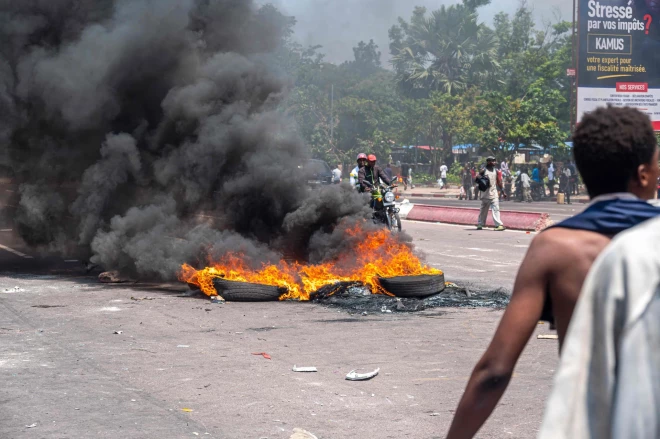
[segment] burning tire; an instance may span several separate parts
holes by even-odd
[[[387,278],[379,278],[379,282],[383,288],[395,296],[405,298],[420,298],[430,296],[442,292],[445,288],[445,281],[444,274],[438,275],[403,276]]]
[[[286,289],[275,286],[251,283],[232,281],[217,278],[212,281],[216,290],[226,301],[248,302],[267,301],[277,301],[282,294],[286,293]]]

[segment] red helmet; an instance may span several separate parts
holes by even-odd
[[[373,161],[373,162],[377,161],[377,157],[375,155],[371,154],[368,157],[368,161]]]
[[[358,155],[356,160],[358,161],[362,159],[367,160],[367,155],[363,153],[362,153],[358,154]]]

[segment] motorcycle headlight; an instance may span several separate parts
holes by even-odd
[[[385,202],[390,203],[394,202],[395,198],[395,197],[394,193],[390,192],[387,192],[384,196],[384,198]]]

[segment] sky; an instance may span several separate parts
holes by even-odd
[[[295,31],[297,40],[304,45],[322,45],[327,61],[339,63],[353,58],[352,48],[361,40],[368,42],[371,38],[377,43],[383,55],[382,60],[385,65],[389,58],[388,48],[389,44],[388,29],[396,23],[399,16],[409,19],[415,6],[424,6],[431,10],[437,9],[443,4],[457,4],[459,0],[285,0],[262,0],[263,3],[273,3],[284,13],[295,16],[297,20]],[[533,11],[535,19],[539,26],[548,21],[554,22],[558,14],[564,20],[572,20],[572,0],[527,0]],[[491,4],[479,9],[480,20],[490,24],[494,15],[501,11],[506,12],[513,16],[521,0],[493,0]]]

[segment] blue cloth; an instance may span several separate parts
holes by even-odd
[[[594,203],[581,213],[565,220],[549,228],[559,227],[571,229],[591,231],[607,235],[614,235],[633,227],[647,220],[660,216],[660,207],[653,206],[645,201],[638,199],[612,199]]]
[[[534,168],[532,172],[532,180],[536,182],[540,182],[539,172],[538,168]]]

